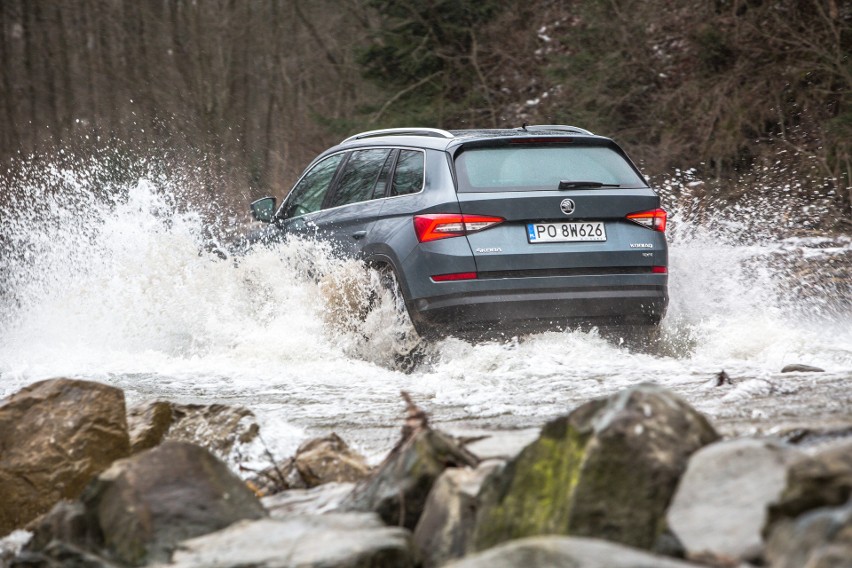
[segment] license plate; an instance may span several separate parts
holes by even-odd
[[[533,244],[551,242],[594,241],[607,241],[604,222],[564,222],[562,223],[545,223],[527,224],[528,241]]]

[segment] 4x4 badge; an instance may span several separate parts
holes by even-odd
[[[570,199],[564,199],[560,204],[561,209],[564,214],[569,215],[573,213],[575,209],[575,203]]]

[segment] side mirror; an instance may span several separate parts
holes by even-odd
[[[255,201],[250,204],[251,212],[254,219],[262,222],[269,223],[273,220],[276,208],[276,198],[272,197],[265,197]]]

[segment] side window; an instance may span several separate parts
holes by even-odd
[[[318,211],[321,207],[337,168],[343,157],[342,152],[329,157],[316,164],[308,173],[304,175],[288,196],[284,214],[285,218],[295,217]]]
[[[379,175],[390,154],[391,149],[370,149],[353,151],[343,168],[336,190],[329,207],[334,207],[367,200],[371,198]]]
[[[374,199],[382,198],[386,197],[387,190],[390,179],[390,172],[399,150],[392,150],[380,172],[372,197]]]
[[[402,150],[398,159],[392,183],[390,195],[392,196],[409,194],[418,192],[422,189],[424,176],[424,155],[422,151]]]

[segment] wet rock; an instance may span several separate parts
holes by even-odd
[[[146,562],[165,560],[177,542],[221,529],[239,520],[261,518],[266,514],[261,504],[244,483],[229,470],[227,466],[203,448],[185,442],[166,442],[157,447],[116,463],[99,477],[86,491],[81,499],[86,511],[86,516],[94,522],[102,534],[102,545],[117,560],[128,565],[140,565]]]
[[[42,516],[31,525],[32,537],[26,546],[26,551],[37,552],[44,552],[52,542],[59,541],[83,550],[96,550],[102,545],[102,535],[99,527],[87,516],[85,506],[79,501],[62,501],[54,506],[48,513]]]
[[[194,405],[172,404],[173,421],[165,437],[166,440],[183,441],[202,446],[224,460],[239,459],[244,447],[257,440],[260,429],[254,414],[246,408],[219,404],[207,405]]]
[[[788,519],[778,522],[774,527],[767,543],[766,558],[771,568],[852,568],[852,501],[841,507],[825,508],[816,509],[795,519]]]
[[[17,556],[31,538],[31,533],[24,530],[16,530],[0,539],[0,567],[5,567],[10,566],[12,559]]]
[[[557,566],[577,568],[694,568],[698,565],[667,558],[617,544],[600,540],[585,538],[549,536],[540,536],[515,540],[446,565],[446,568],[551,568]]]
[[[313,488],[326,483],[343,483],[360,481],[368,476],[372,470],[363,456],[352,450],[348,446],[340,437],[333,433],[328,436],[310,440],[299,447],[294,457],[256,472],[248,481],[259,495],[270,496],[286,490],[296,490]]]
[[[152,448],[166,440],[189,442],[204,447],[221,459],[231,462],[240,460],[253,452],[253,446],[259,442],[259,426],[255,415],[248,408],[218,404],[209,405],[187,404],[179,404],[167,401],[150,401],[133,407],[129,410],[127,418],[129,427],[132,453]]]
[[[461,440],[465,448],[482,460],[493,459],[507,460],[516,457],[524,448],[537,439],[540,433],[540,428],[528,428],[499,432],[488,432],[487,434],[470,437]]]
[[[307,487],[311,488],[325,483],[356,482],[368,476],[371,470],[364,457],[350,449],[348,445],[338,436],[333,433],[328,436],[308,441],[298,449],[294,459],[294,466]]]
[[[9,563],[10,568],[120,568],[120,566],[113,563],[103,557],[71,544],[61,541],[51,541],[43,551],[38,552],[24,551]]]
[[[414,404],[404,392],[408,413],[401,439],[376,471],[368,478],[359,483],[354,490],[341,505],[341,510],[377,512],[386,524],[414,529],[420,517],[428,495],[436,479],[449,467],[475,466],[478,460],[451,437],[430,428],[425,413]]]
[[[812,366],[801,364],[789,364],[782,368],[781,373],[800,372],[825,372],[824,369]]]
[[[408,568],[416,565],[409,531],[396,527],[385,527],[374,514],[350,513],[309,516],[294,516],[283,519],[267,519],[251,522],[241,522],[221,531],[183,542],[174,554],[171,563],[162,565],[174,568],[241,568],[249,566],[253,568],[330,568]]]
[[[127,416],[130,439],[131,453],[135,454],[141,451],[152,448],[161,443],[168,432],[174,419],[173,412],[173,404],[166,401],[152,401],[130,408]]]
[[[0,536],[24,525],[47,511],[60,500],[77,498],[87,483],[116,460],[130,454],[123,392],[113,387],[88,381],[59,378],[39,382],[25,388],[0,403]]]
[[[791,444],[804,447],[809,446],[814,446],[831,442],[836,442],[846,438],[852,438],[852,425],[848,426],[832,427],[801,427],[784,430],[777,433],[777,437]]]
[[[442,565],[450,560],[462,557],[469,549],[478,507],[478,494],[484,480],[505,465],[504,461],[492,460],[480,464],[476,469],[464,468],[450,468],[444,471],[435,483],[428,497],[422,514],[414,532],[414,543],[421,552],[423,564],[426,568]]]
[[[668,527],[690,557],[708,553],[718,557],[743,560],[756,559],[761,555],[763,544],[761,534],[766,518],[766,507],[780,496],[786,484],[787,471],[791,464],[805,456],[794,448],[769,440],[742,439],[712,444],[697,451],[691,458],[667,514]]]
[[[531,444],[500,473],[483,484],[473,546],[479,551],[507,540],[542,534],[561,534],[602,538],[642,548],[651,548],[658,536],[667,508],[691,453],[718,439],[718,435],[706,419],[674,394],[658,386],[643,384],[620,392],[606,399],[594,400],[545,425],[538,440]]]
[[[309,489],[290,489],[261,499],[262,503],[272,517],[284,518],[293,514],[322,514],[328,512],[335,511],[355,487],[355,483],[328,483]]]
[[[769,507],[766,531],[767,535],[775,523],[787,519],[792,519],[803,513],[818,508],[844,505],[852,496],[852,440],[845,440],[794,464],[789,470],[785,489],[778,501]]]

